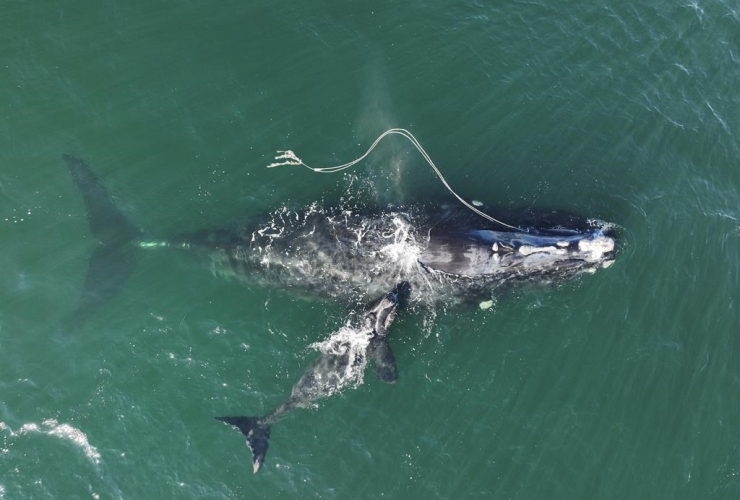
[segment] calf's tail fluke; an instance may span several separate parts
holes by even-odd
[[[81,160],[65,154],[62,157],[69,170],[73,180],[80,192],[84,201],[90,230],[99,244],[91,256],[82,294],[77,308],[68,322],[68,328],[77,329],[86,322],[99,306],[106,302],[118,293],[124,283],[134,270],[137,256],[136,248],[132,243],[140,236],[140,232],[126,217],[114,201],[105,187],[85,163]]]
[[[247,444],[251,451],[252,455],[253,472],[256,474],[260,469],[264,462],[269,443],[270,431],[270,425],[261,418],[257,417],[240,416],[230,417],[215,417],[215,419],[238,428],[246,438]]]

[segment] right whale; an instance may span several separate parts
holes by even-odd
[[[327,349],[312,362],[293,386],[290,395],[279,405],[265,416],[260,417],[238,416],[214,417],[218,420],[238,428],[246,438],[247,444],[252,453],[253,472],[257,473],[263,464],[269,443],[271,426],[293,410],[299,408],[305,408],[318,399],[329,397],[356,382],[360,371],[364,368],[365,359],[373,360],[376,377],[387,383],[394,383],[397,378],[397,370],[393,354],[387,342],[388,331],[395,318],[400,301],[409,293],[409,284],[404,282],[376,302],[363,314],[362,323],[358,329],[345,328],[341,335],[334,335],[324,343]]]
[[[415,293],[414,300],[421,295],[429,302],[486,304],[503,284],[522,282],[563,280],[611,266],[616,256],[616,239],[608,225],[572,216],[560,216],[552,212],[539,216],[532,213],[517,230],[501,230],[489,222],[464,211],[433,206],[374,208],[322,207],[315,204],[296,210],[282,207],[266,215],[252,218],[239,226],[186,233],[159,240],[148,239],[128,220],[100,181],[83,161],[64,154],[64,159],[84,199],[91,231],[99,243],[91,258],[80,304],[75,314],[75,323],[82,324],[100,305],[114,297],[134,270],[142,249],[167,248],[183,250],[203,255],[217,274],[229,275],[248,283],[323,297],[345,302],[369,302],[394,288],[397,283],[408,282]]]

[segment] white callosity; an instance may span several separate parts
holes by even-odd
[[[586,253],[591,261],[598,261],[602,259],[604,255],[610,252],[613,252],[615,247],[615,242],[613,238],[603,235],[599,235],[592,239],[585,239],[578,242],[578,247],[580,251]]]
[[[544,247],[539,247],[523,245],[517,250],[522,254],[526,256],[536,253],[548,253],[558,255],[567,255],[567,250],[557,248],[552,246]]]

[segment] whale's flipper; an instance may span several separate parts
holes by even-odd
[[[91,256],[80,302],[67,325],[73,329],[83,325],[98,307],[117,294],[134,269],[137,255],[135,246],[130,243],[139,237],[140,231],[130,222],[116,205],[103,185],[83,161],[65,154],[62,157],[70,171],[72,178],[82,195],[86,208],[89,225],[92,233],[100,244]]]
[[[252,453],[253,472],[256,474],[260,469],[264,462],[269,443],[270,431],[270,425],[266,423],[261,419],[256,417],[237,416],[239,417],[215,417],[215,419],[231,425],[238,428],[246,437],[247,444]]]
[[[398,373],[395,358],[385,336],[379,336],[372,339],[368,348],[368,357],[374,362],[374,371],[377,378],[382,381],[388,383],[395,383],[398,377]]]

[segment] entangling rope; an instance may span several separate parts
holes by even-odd
[[[393,128],[385,132],[378,137],[364,154],[358,158],[348,163],[332,167],[325,167],[321,168],[311,167],[306,164],[290,150],[282,151],[279,150],[275,160],[281,160],[270,164],[266,168],[273,168],[286,165],[302,166],[318,173],[335,173],[352,167],[367,157],[383,138],[389,135],[395,134],[404,137],[409,140],[412,144],[421,154],[450,193],[454,196],[465,206],[480,216],[492,222],[494,222],[511,229],[521,230],[520,228],[505,223],[490,216],[476,208],[465,200],[454,191],[445,179],[430,157],[418,141],[409,131],[399,128]]]

